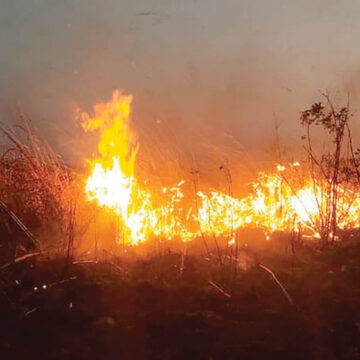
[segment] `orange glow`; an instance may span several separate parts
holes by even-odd
[[[140,185],[135,173],[135,164],[139,146],[137,136],[131,128],[130,119],[131,95],[124,95],[119,91],[115,91],[110,102],[95,105],[93,118],[86,113],[82,113],[82,125],[85,131],[100,131],[100,139],[98,147],[99,156],[90,163],[90,169],[85,188],[87,198],[118,217],[121,230],[121,237],[127,244],[136,244],[155,236],[166,239],[181,238],[184,242],[202,235],[227,236],[231,244],[234,239],[234,235],[237,229],[250,226],[262,228],[268,234],[275,231],[302,231],[313,237],[320,237],[321,214],[324,210],[327,199],[321,186],[313,181],[305,180],[299,183],[301,165],[298,161],[288,165],[275,165],[275,171],[258,173],[258,180],[251,184],[249,193],[246,197],[238,198],[216,191],[208,193],[200,190],[197,194],[199,205],[194,207],[194,200],[184,195],[183,189],[184,181],[180,180],[176,186],[162,189],[158,192],[156,197]],[[355,192],[345,188],[339,188],[338,217],[338,227],[343,228],[350,226],[358,227],[360,203],[360,198]],[[296,180],[293,187],[287,179],[291,177]],[[189,222],[197,225],[190,230]]]
[[[86,113],[82,113],[82,125],[85,131],[99,130],[101,134],[98,150],[100,156],[90,163],[90,174],[87,179],[85,189],[88,199],[96,201],[99,206],[110,210],[119,217],[122,232],[121,237],[126,242],[132,244],[144,241],[152,235],[161,236],[168,239],[178,236],[187,241],[191,236],[182,224],[180,217],[181,209],[177,205],[184,196],[180,188],[183,182],[179,182],[176,187],[162,189],[167,204],[157,207],[153,207],[151,194],[140,187],[135,176],[135,162],[138,149],[137,137],[130,127],[130,107],[132,100],[132,96],[125,96],[119,91],[115,91],[110,102],[97,104],[94,108],[95,117],[91,117]]]
[[[121,95],[120,91],[114,91],[111,102],[97,104],[94,108],[95,117],[91,117],[86,113],[82,113],[82,125],[85,131],[99,130],[101,134],[98,150],[100,155],[95,161],[91,162],[91,173],[86,182],[86,192],[89,199],[94,200],[101,206],[112,210],[122,221],[123,237],[135,243],[144,240],[150,232],[151,224],[154,220],[152,214],[150,194],[140,189],[134,174],[135,161],[138,148],[137,137],[130,127],[129,119],[132,96]]]

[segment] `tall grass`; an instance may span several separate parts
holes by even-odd
[[[0,199],[26,226],[31,232],[40,237],[42,246],[50,246],[51,242],[46,235],[40,233],[41,229],[47,228],[59,233],[61,238],[69,236],[69,231],[73,231],[74,213],[73,199],[68,190],[72,183],[73,177],[71,169],[66,165],[61,157],[43,140],[27,117],[20,110],[17,123],[11,127],[0,125],[0,132],[6,144],[6,148],[0,158]]]

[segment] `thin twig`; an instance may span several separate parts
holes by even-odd
[[[109,261],[109,264],[115,268],[118,272],[122,273],[122,274],[127,276],[128,275],[128,271],[124,269],[120,266],[116,264],[113,262]]]
[[[181,255],[181,260],[179,269],[179,273],[180,277],[182,277],[184,269],[185,257],[183,252]]]
[[[36,307],[28,311],[24,314],[24,317],[26,317],[30,315],[39,309],[39,307]]]
[[[0,266],[0,271],[5,269],[13,264],[20,262],[27,259],[35,257],[42,254],[42,252],[35,252],[37,253],[32,253],[24,255],[15,259],[15,260],[10,262],[6,264],[1,267]]]
[[[258,264],[258,267],[270,274],[273,279],[280,288],[288,301],[293,307],[294,305],[294,303],[291,297],[285,288],[275,275],[273,271],[264,265],[262,264]]]
[[[0,200],[0,209],[4,211],[16,224],[23,232],[26,236],[36,247],[40,247],[40,243],[30,231],[16,215],[15,213],[8,208],[4,202]]]
[[[76,260],[72,262],[73,265],[77,265],[90,264],[96,264],[99,262],[96,260]]]
[[[226,297],[229,298],[231,298],[231,295],[224,291],[220,286],[209,280],[208,283],[212,286],[222,294]]]

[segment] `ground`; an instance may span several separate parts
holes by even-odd
[[[213,259],[169,252],[131,261],[118,259],[99,263],[71,263],[66,259],[42,256],[28,259],[3,269],[1,273],[1,294],[0,348],[3,359],[242,359],[360,359],[360,248],[356,243],[348,246],[338,246],[304,255],[261,254],[259,262],[272,271],[291,298],[293,305],[271,275],[256,264],[246,269],[218,263]]]

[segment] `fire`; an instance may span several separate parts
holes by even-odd
[[[93,118],[86,113],[82,113],[82,125],[85,131],[93,131],[97,130],[101,132],[98,150],[100,156],[90,163],[90,174],[86,181],[85,191],[89,200],[96,201],[100,207],[110,210],[119,218],[121,231],[118,238],[125,239],[126,243],[134,244],[144,241],[153,235],[171,239],[177,236],[186,241],[193,236],[186,229],[181,218],[183,209],[178,205],[184,197],[181,188],[184,182],[180,181],[175,187],[163,189],[162,193],[166,200],[165,204],[154,208],[151,194],[140,186],[135,175],[135,165],[136,157],[139,147],[136,135],[130,125],[130,108],[132,100],[132,95],[125,96],[118,90],[113,93],[111,101],[107,103],[102,103],[95,105]]]
[[[92,131],[99,130],[101,134],[98,150],[100,155],[95,161],[91,162],[91,172],[86,183],[86,192],[89,199],[94,200],[101,206],[112,210],[121,219],[123,231],[123,237],[131,239],[134,243],[144,240],[149,234],[153,218],[150,194],[140,188],[135,177],[135,161],[138,150],[138,144],[136,135],[130,127],[130,108],[132,100],[132,95],[126,96],[115,90],[111,102],[97,104],[94,108],[94,117],[90,117],[87,113],[82,113],[82,125],[85,131]]]
[[[320,184],[313,180],[295,181],[293,185],[289,179],[292,170],[294,179],[299,179],[300,162],[295,162],[288,165],[278,164],[273,171],[259,173],[257,181],[250,184],[249,194],[245,197],[239,198],[217,191],[210,192],[200,191],[196,194],[197,199],[187,199],[182,188],[185,182],[181,179],[176,186],[159,190],[155,196],[140,185],[135,173],[135,167],[139,146],[138,139],[130,124],[132,96],[123,94],[118,90],[113,93],[111,101],[95,105],[93,117],[86,113],[82,113],[82,125],[85,131],[100,131],[100,138],[98,149],[99,156],[90,162],[90,171],[86,181],[85,191],[89,199],[118,217],[121,230],[121,238],[131,245],[142,242],[153,236],[168,239],[179,238],[186,242],[201,235],[226,236],[232,242],[237,229],[250,226],[262,228],[267,234],[276,231],[303,231],[314,237],[320,237],[320,231],[326,204],[328,200]],[[340,186],[338,208],[338,227],[358,226],[359,218],[360,196],[355,192]],[[188,223],[197,224],[195,228]]]
[[[309,188],[303,188],[294,194],[292,189],[287,185],[279,174],[270,174],[260,173],[258,181],[251,184],[251,191],[249,195],[241,199],[237,199],[223,193],[217,192],[212,192],[210,196],[200,193],[199,194],[202,200],[202,205],[199,211],[199,223],[205,233],[212,233],[216,235],[226,234],[239,228],[251,226],[261,228],[266,232],[299,230],[299,225],[309,227],[312,220],[312,216],[318,212],[317,208]],[[315,230],[311,229],[314,236]]]
[[[231,233],[242,227],[254,226],[263,229],[265,233],[277,231],[300,231],[314,238],[320,238],[322,225],[324,221],[328,197],[321,185],[309,180],[297,187],[290,184],[282,174],[287,168],[282,165],[273,173],[259,173],[257,181],[251,184],[252,190],[249,195],[243,198],[237,199],[220,192],[212,192],[209,196],[202,193],[197,194],[202,198],[202,204],[199,209],[198,220],[202,231],[207,234],[221,235]],[[359,228],[360,196],[357,192],[345,187],[339,187],[339,200],[337,206],[337,225],[339,229]],[[289,166],[299,166],[297,162]]]

